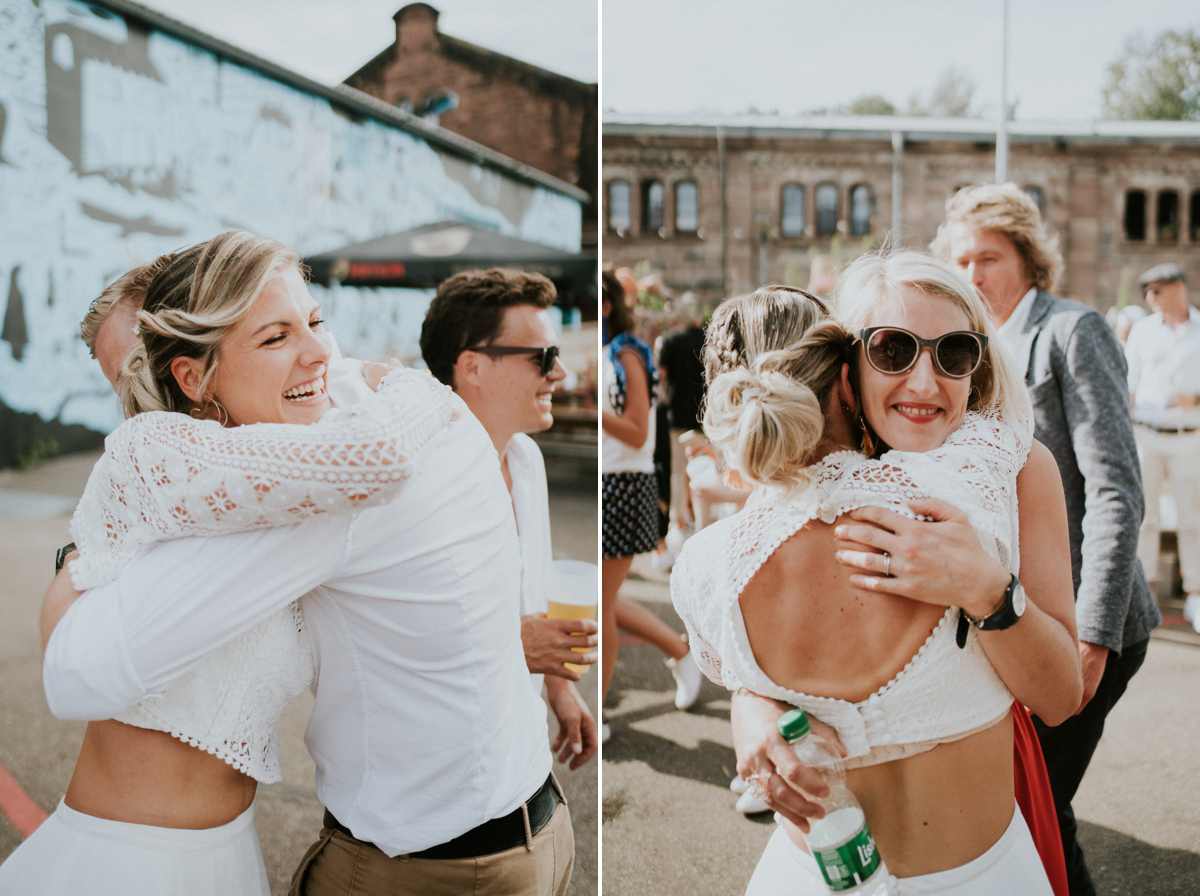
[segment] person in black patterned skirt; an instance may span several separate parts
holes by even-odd
[[[690,654],[686,640],[649,611],[634,602],[617,598],[635,555],[655,550],[658,537],[657,489],[653,459],[655,440],[650,422],[655,373],[649,347],[633,335],[634,318],[616,274],[606,268],[603,275],[604,352],[601,390],[603,542],[601,615],[602,619],[602,689],[606,697],[617,657],[618,626],[642,636],[664,651],[677,684],[676,706],[684,710],[696,702],[702,677]],[[605,723],[601,738],[606,741],[610,731]]]

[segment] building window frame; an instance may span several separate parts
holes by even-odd
[[[629,234],[632,224],[632,185],[628,179],[622,178],[615,178],[608,182],[605,189],[606,203],[606,226],[609,231],[619,236],[625,236]],[[620,192],[624,192],[624,197],[618,201],[615,197]]]
[[[1180,200],[1179,191],[1172,189],[1166,189],[1158,191],[1155,214],[1155,236],[1157,241],[1163,243],[1178,242],[1180,233]]]
[[[816,232],[818,236],[831,236],[838,234],[838,223],[840,219],[841,191],[837,184],[831,181],[824,181],[816,185],[814,191]],[[822,207],[823,196],[832,198],[832,206]]]
[[[1122,217],[1122,230],[1125,240],[1131,242],[1145,242],[1147,238],[1148,208],[1149,195],[1148,191],[1138,188],[1130,188],[1124,192],[1124,205]]]
[[[1024,193],[1033,201],[1038,208],[1040,214],[1045,219],[1047,210],[1045,192],[1041,187],[1035,184],[1028,184],[1022,188]]]
[[[665,222],[666,189],[662,180],[657,178],[649,178],[642,181],[640,190],[641,206],[640,222],[642,235],[661,235]]]
[[[852,186],[849,193],[850,199],[850,235],[860,237],[869,235],[872,231],[876,205],[874,191],[870,184],[860,183]],[[865,203],[861,204],[864,192],[865,194]],[[865,205],[865,218],[862,214]]]
[[[780,234],[785,238],[800,238],[806,236],[807,220],[807,210],[806,206],[807,192],[805,185],[797,182],[787,182],[780,189]]]
[[[674,205],[673,214],[673,226],[676,234],[695,235],[699,230],[699,195],[697,181],[690,179],[677,181],[674,185],[673,190]],[[690,193],[690,199],[686,198],[686,193]],[[684,216],[690,213],[690,218]]]

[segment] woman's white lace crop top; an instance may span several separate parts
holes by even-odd
[[[400,369],[386,375],[377,393],[346,409],[334,409],[313,425],[259,424],[231,428],[169,412],[142,413],[128,420],[106,438],[106,452],[94,468],[72,520],[71,533],[81,554],[69,566],[75,587],[83,590],[111,581],[124,563],[157,542],[185,536],[212,535],[294,523],[322,512],[343,513],[389,501],[403,488],[423,447],[460,412],[461,403],[427,372]],[[116,719],[132,725],[167,732],[263,782],[280,781],[277,723],[284,708],[312,682],[315,668],[298,600],[234,639],[172,683],[164,694],[145,698]],[[358,374],[331,366],[329,378]],[[171,600],[171,582],[162,582],[163,600]]]
[[[671,575],[672,599],[687,628],[693,657],[710,678],[731,690],[741,688],[800,707],[835,728],[848,752],[848,767],[870,765],[914,754],[987,728],[1005,715],[1014,699],[985,656],[972,627],[964,650],[956,647],[957,608],[950,607],[918,651],[896,676],[867,699],[857,703],[793,691],[770,680],[755,661],[740,608],[739,595],[760,567],[785,540],[815,518],[828,523],[853,508],[881,504],[911,515],[906,502],[927,496],[944,500],[966,513],[984,548],[1015,574],[1019,570],[1016,477],[1028,456],[1032,435],[1029,427],[1014,428],[994,415],[967,413],[961,427],[940,448],[924,454],[892,451],[875,460],[850,451],[834,453],[809,469],[809,482],[790,489],[760,489],[742,512],[710,526],[688,539]]]

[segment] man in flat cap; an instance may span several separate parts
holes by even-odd
[[[1168,480],[1176,509],[1178,550],[1184,589],[1188,595],[1184,614],[1200,632],[1200,405],[1200,313],[1188,303],[1184,271],[1177,264],[1165,263],[1148,269],[1138,280],[1152,314],[1133,325],[1126,346],[1129,389],[1145,494],[1145,513],[1140,532],[1138,554],[1147,575],[1153,581],[1158,570],[1160,498],[1164,477]]]

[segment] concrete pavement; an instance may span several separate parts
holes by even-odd
[[[706,680],[699,704],[686,714],[673,708],[674,683],[657,650],[648,644],[622,642],[606,711],[613,734],[604,751],[602,821],[604,896],[712,896],[742,893],[759,856],[774,829],[770,813],[748,818],[735,811],[728,785],[735,772],[727,693]],[[1080,822],[1080,837],[1099,893],[1127,896],[1194,896],[1200,892],[1200,659],[1200,637],[1182,622],[1177,601],[1164,605],[1165,625],[1153,637],[1145,664],[1109,718],[1107,728],[1074,805]],[[648,557],[638,557],[621,595],[639,600],[676,629],[683,627],[670,604],[667,574],[654,570]]]
[[[0,656],[0,806],[5,805],[4,769],[41,809],[51,811],[66,789],[83,734],[84,724],[57,721],[50,715],[42,691],[37,617],[42,595],[52,575],[54,551],[69,539],[69,518],[97,455],[87,454],[56,458],[30,472],[0,471]],[[303,744],[303,733],[313,702],[307,691],[286,710],[280,724],[283,782],[259,787],[256,802],[257,823],[273,894],[285,894],[293,869],[319,830],[322,810],[315,792],[315,767]],[[597,527],[595,463],[547,459],[555,556],[596,561]],[[570,804],[576,844],[576,861],[568,896],[588,896],[597,892],[598,759],[575,772],[556,769]],[[0,861],[19,845],[22,837],[7,817],[0,813]],[[593,712],[597,706],[597,672],[588,672],[579,686]],[[547,719],[553,736],[558,724]]]

